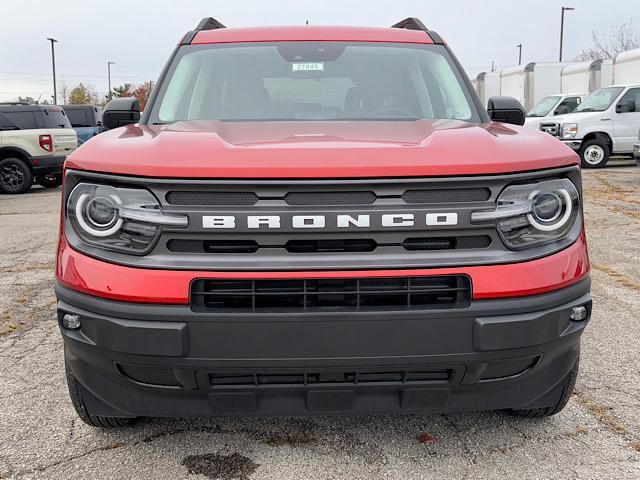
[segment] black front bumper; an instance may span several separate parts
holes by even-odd
[[[63,166],[66,159],[65,155],[60,156],[45,156],[31,157],[32,168],[36,176],[53,175],[62,174],[63,170]]]
[[[589,320],[574,323],[568,318],[572,306],[585,305],[592,313],[588,279],[578,284],[549,294],[514,299],[475,301],[466,309],[379,312],[215,315],[192,312],[189,306],[170,306],[135,304],[98,299],[57,285],[59,322],[65,312],[79,315],[83,321],[81,330],[62,330],[67,364],[80,384],[89,413],[96,415],[185,417],[219,415],[289,415],[436,412],[548,407],[556,403],[562,392],[563,381],[578,359],[580,335]]]

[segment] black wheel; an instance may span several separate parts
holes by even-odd
[[[20,194],[29,190],[33,181],[33,176],[26,162],[18,158],[6,158],[0,161],[0,191],[4,193],[15,194]]]
[[[52,175],[42,176],[37,178],[37,183],[45,188],[54,188],[59,187],[62,183],[62,174],[56,174]]]
[[[546,408],[538,408],[522,410],[508,410],[512,415],[529,418],[542,417],[546,417],[554,415],[560,412],[567,404],[574,389],[579,369],[579,358],[572,369],[564,380],[565,384],[560,399],[556,404]]]
[[[101,416],[97,416],[89,414],[82,399],[82,394],[77,381],[71,372],[69,367],[65,362],[65,367],[66,379],[72,404],[77,414],[83,422],[90,426],[108,429],[113,428],[127,427],[133,424],[138,419],[132,418]]]
[[[581,159],[581,163],[584,168],[601,168],[605,166],[609,160],[610,152],[608,144],[603,140],[599,138],[595,138],[584,142],[581,147],[579,153]]]

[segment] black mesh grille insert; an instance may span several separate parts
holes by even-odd
[[[168,249],[173,252],[188,253],[204,253],[227,254],[250,253],[254,253],[258,251],[259,247],[258,242],[251,240],[209,240],[173,239],[166,243]]]
[[[490,246],[492,241],[490,236],[485,235],[479,235],[475,236],[434,237],[407,238],[403,243],[404,248],[409,251],[426,250],[470,249],[475,249],[486,248]]]
[[[469,188],[465,189],[445,189],[423,190],[409,190],[404,193],[402,197],[406,203],[425,203],[429,204],[436,203],[455,203],[474,202],[487,201],[491,195],[491,191],[486,188]]]
[[[373,204],[377,198],[375,193],[370,191],[351,191],[345,192],[336,191],[332,192],[294,192],[288,193],[285,197],[286,203],[290,205],[320,205],[366,205]]]
[[[334,311],[400,309],[462,308],[469,306],[471,298],[471,287],[469,278],[465,276],[432,276],[428,277],[405,277],[326,279],[248,280],[233,280],[201,279],[193,281],[191,287],[191,310],[203,312],[246,311],[268,311],[272,310],[297,311],[328,309]]]
[[[328,371],[319,372],[315,371],[300,371],[252,372],[234,372],[209,374],[209,381],[212,388],[254,387],[254,388],[285,385],[296,386],[345,384],[354,385],[424,383],[446,383],[453,377],[453,369],[447,368],[439,368],[427,369],[418,367],[411,370],[394,370]]]
[[[249,205],[253,205],[257,203],[258,197],[254,192],[231,192],[209,191],[171,191],[166,194],[166,199],[169,204],[180,205],[205,206],[214,205],[218,206]]]
[[[324,253],[347,252],[371,252],[376,249],[377,244],[374,240],[366,239],[349,239],[345,240],[333,239],[325,240],[293,240],[286,243],[285,248],[289,253]]]

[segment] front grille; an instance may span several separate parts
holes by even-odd
[[[560,128],[559,124],[555,123],[542,123],[540,126],[540,130],[549,134],[553,136],[559,136],[560,132]]]
[[[471,288],[470,279],[465,276],[452,276],[402,277],[366,278],[351,278],[264,280],[234,280],[200,279],[193,281],[191,287],[191,307],[194,312],[224,312],[235,311],[260,312],[276,310],[295,311],[321,310],[326,309],[334,311],[399,309],[408,310],[451,308],[461,308],[468,307],[471,299]]]
[[[377,248],[399,246],[408,251],[418,251],[464,249],[481,249],[488,248],[493,241],[489,235],[473,235],[471,236],[422,237],[411,237],[406,239],[401,243],[379,243],[372,239],[363,238],[347,239],[299,240],[289,240],[283,245],[261,245],[253,240],[208,240],[174,239],[168,240],[167,249],[172,252],[179,253],[204,253],[223,254],[256,253],[262,249],[268,249],[281,248],[291,254],[314,253],[365,253],[374,252]]]
[[[366,205],[373,204],[377,198],[375,193],[368,191],[350,191],[345,192],[292,192],[285,195],[284,200],[289,205],[306,206],[343,205]]]
[[[380,384],[442,383],[449,382],[453,375],[453,369],[445,368],[423,369],[418,368],[410,370],[380,370],[307,372],[303,371],[251,372],[236,372],[209,374],[209,383],[212,388],[253,387],[257,388],[273,386],[324,386],[337,384],[350,386]]]
[[[491,195],[491,191],[487,188],[469,188],[467,189],[451,189],[413,190],[406,191],[403,195],[403,199],[406,203],[415,204],[454,203],[487,201]]]
[[[276,192],[259,195],[253,192],[243,191],[170,191],[166,193],[166,199],[169,204],[181,206],[248,206],[255,205],[261,200],[280,200],[290,206],[329,206],[372,205],[379,199],[391,199],[396,198],[400,201],[407,204],[429,204],[478,202],[487,201],[491,196],[491,190],[487,188],[452,188],[450,189],[413,189],[402,191],[397,193],[379,194],[373,191],[298,191],[283,193]]]
[[[166,194],[166,199],[169,204],[177,205],[202,206],[227,206],[231,205],[244,206],[256,205],[259,196],[252,192],[234,192],[212,191],[171,191]]]

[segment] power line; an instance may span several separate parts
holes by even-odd
[[[18,75],[33,76],[38,76],[49,77],[52,75],[49,73],[23,72],[7,71],[0,71],[0,74]],[[75,73],[60,73],[60,76],[72,77],[91,78],[102,78],[105,76],[103,75],[79,74]],[[143,78],[156,78],[158,75],[114,75],[113,78],[132,78],[136,79]]]

